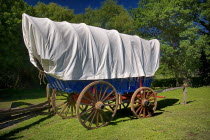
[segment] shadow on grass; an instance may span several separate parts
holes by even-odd
[[[158,102],[156,110],[163,111],[165,110],[161,110],[164,108],[170,106],[172,106],[180,100],[178,99],[165,99],[158,101]]]
[[[109,124],[110,125],[116,125],[120,122],[128,121],[134,119],[136,119],[133,114],[130,108],[126,108],[128,109],[122,109],[118,110],[114,118]]]
[[[33,104],[25,102],[19,101],[21,102],[12,102],[11,108],[14,108],[22,106],[28,106],[33,105]]]
[[[135,117],[132,112],[130,108],[128,108],[126,109],[118,110],[113,120],[113,121],[110,122],[110,125],[117,125],[117,123],[125,121],[128,121],[134,119],[139,119]],[[155,114],[151,117],[155,117],[162,114],[165,111],[161,109],[164,109],[165,107],[172,106],[178,102],[180,100],[176,99],[164,99],[159,101],[158,102],[157,109],[155,109],[162,112],[153,113]]]
[[[0,139],[4,140],[2,139],[7,140],[5,139],[9,140],[22,138],[24,136],[14,137],[15,134],[20,132],[21,131],[28,129],[33,126],[38,124],[52,117],[52,115],[49,115],[45,117],[40,119],[37,121],[23,127],[18,128],[13,130],[8,133],[4,134],[5,135],[0,136]],[[29,119],[33,117],[36,117],[37,115],[41,115],[39,114],[35,115],[29,116],[26,118]]]
[[[3,129],[11,126],[21,122],[37,116],[40,115],[44,115],[44,113],[48,113],[49,114],[48,112],[40,112],[42,113],[35,111],[33,112],[29,112],[15,115],[11,116],[5,116],[1,118],[0,119],[0,129]],[[42,111],[41,109],[40,111]]]

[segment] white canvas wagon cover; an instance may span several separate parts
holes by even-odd
[[[154,39],[150,40],[146,40],[139,37],[120,33],[115,30],[107,30],[97,27],[90,26],[83,23],[79,24],[65,22],[54,22],[47,18],[40,18],[32,17],[26,14],[22,14],[22,26],[24,41],[29,53],[31,63],[36,67],[40,67],[36,60],[38,60],[44,70],[44,72],[56,78],[63,80],[85,80],[108,79],[118,78],[137,77],[144,76],[148,77],[153,76],[159,65],[160,45],[158,40]]]

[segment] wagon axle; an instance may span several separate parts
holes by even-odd
[[[100,101],[99,101],[95,104],[95,108],[99,110],[103,110],[105,108],[104,104]]]
[[[142,104],[144,107],[148,107],[150,104],[151,103],[147,100],[142,100]]]

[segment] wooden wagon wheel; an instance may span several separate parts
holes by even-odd
[[[146,87],[142,87],[138,89],[134,92],[134,93],[131,99],[131,110],[136,117],[139,118],[144,118],[152,116],[152,115],[156,109],[157,105],[157,99],[156,95],[153,91],[152,89]]]
[[[114,87],[109,83],[105,81],[95,81],[86,86],[81,92],[76,105],[77,117],[82,125],[87,128],[90,129],[98,128],[106,125],[112,120],[116,113],[118,105],[118,95]],[[86,105],[87,107],[82,110],[81,109],[81,105]],[[115,108],[112,110],[110,106]]]
[[[57,114],[63,118],[65,119],[75,117],[76,115],[76,101],[74,99],[74,95],[73,93],[59,92],[57,92],[54,88],[52,95],[52,104],[53,108],[56,113]]]

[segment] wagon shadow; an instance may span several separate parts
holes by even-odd
[[[158,100],[158,104],[156,110],[161,111],[165,111],[161,109],[164,109],[166,107],[175,105],[179,100],[180,99],[164,99],[159,101]]]
[[[11,108],[14,108],[22,106],[28,106],[33,105],[33,104],[25,102],[20,101],[18,102],[12,102]]]
[[[177,105],[175,104],[180,100],[178,99],[165,99],[158,101],[158,104],[156,110],[156,111],[160,111],[162,112],[153,113],[155,114],[151,117],[154,117],[162,114],[166,111],[164,110],[163,109],[169,106]]]
[[[134,119],[139,119],[135,117],[130,109],[131,108],[127,108],[127,109],[118,110],[112,122],[110,122],[110,125],[117,125],[117,123],[125,121],[133,120]],[[155,117],[164,113],[165,110],[162,110],[166,107],[175,105],[179,100],[180,99],[165,99],[158,101],[158,104],[156,110],[159,112],[155,113],[154,114],[152,117]]]
[[[118,110],[113,120],[113,121],[110,122],[109,125],[116,125],[120,122],[128,121],[134,119],[136,119],[130,109],[131,108],[126,108],[128,109],[124,109]]]
[[[20,132],[21,131],[28,129],[33,126],[39,124],[44,121],[52,117],[52,115],[47,115],[46,117],[42,118],[37,121],[23,127],[18,128],[13,130],[8,133],[4,134],[5,135],[0,136],[0,139],[7,139],[11,140],[14,139],[18,139],[22,137],[14,137],[15,134]],[[23,121],[37,116],[39,115],[43,115],[41,114],[45,115],[44,113],[40,113],[40,114],[30,114],[30,115],[23,118],[19,120],[17,120],[13,122],[11,122],[12,125]],[[0,129],[4,128],[4,126],[0,126],[3,127]]]

